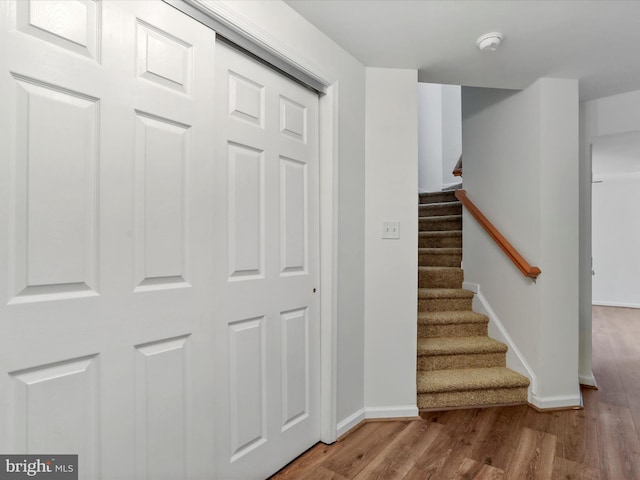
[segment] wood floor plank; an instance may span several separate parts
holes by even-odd
[[[371,462],[375,459],[378,454],[387,447],[388,443],[403,431],[411,422],[404,421],[400,422],[371,422],[367,423],[361,428],[349,435],[344,447],[339,451],[327,459],[321,465],[330,470],[339,473],[348,478],[353,478]]]
[[[598,470],[583,464],[568,460],[561,457],[555,457],[552,478],[554,480],[600,480],[600,475]]]
[[[454,480],[504,480],[504,472],[501,470],[481,463],[469,458],[465,458],[455,473],[453,477],[445,477]]]
[[[553,465],[555,456],[556,436],[524,427],[521,431],[518,440],[514,455],[506,471],[506,478],[513,479],[518,479],[547,480],[551,478],[553,470]]]
[[[413,467],[417,460],[438,436],[445,427],[439,424],[430,422],[417,421],[410,424],[370,463],[356,476],[353,480],[402,480]]]
[[[600,314],[601,310],[594,307],[593,322],[594,326],[592,337],[593,361],[593,370],[598,382],[599,388],[597,394],[598,400],[606,403],[623,406],[628,404],[628,400],[624,388],[622,379],[620,376],[620,370],[617,366],[616,349],[621,345],[615,345],[612,341],[611,331],[620,325],[613,317],[605,318]]]
[[[585,444],[586,437],[585,432],[588,412],[585,410],[579,410],[568,414],[566,413],[558,417],[559,431],[557,434],[556,454],[560,457],[572,461],[580,461],[584,460]]]
[[[432,448],[427,449],[416,462],[412,468],[402,480],[434,480],[443,478],[440,473],[442,468],[448,460],[453,450],[452,446],[453,442],[451,436],[447,434],[446,428],[441,431],[437,437],[432,443]]]
[[[475,446],[470,455],[474,459],[503,470],[506,469],[514,454],[517,444],[518,437],[527,413],[531,408],[527,406],[521,406],[519,407],[505,407],[500,411],[493,429],[486,435],[481,444]]]
[[[470,410],[473,415],[468,418],[465,424],[459,425],[456,430],[457,434],[454,438],[453,451],[450,455],[448,461],[442,468],[440,472],[441,478],[454,478],[458,468],[470,454],[474,445],[481,439],[487,436],[497,417],[497,410],[492,408]]]
[[[325,460],[328,456],[336,453],[336,452],[345,445],[339,441],[331,445],[327,445],[322,443],[317,444],[297,459],[286,466],[281,470],[271,477],[271,480],[296,480],[302,478],[309,473],[317,469],[321,462]]]
[[[494,467],[485,464],[476,475],[473,480],[508,480],[505,476],[504,471]]]
[[[599,428],[600,437],[599,441],[601,464],[603,478],[612,480],[640,478],[640,442],[628,408],[609,404],[599,403]]]
[[[325,468],[325,467],[320,466],[315,468],[312,472],[303,477],[297,477],[298,480],[350,480],[345,477]]]

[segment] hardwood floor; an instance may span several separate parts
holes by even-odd
[[[583,389],[585,409],[541,413],[527,406],[506,407],[423,413],[421,419],[412,421],[385,421],[365,423],[333,445],[318,444],[273,476],[272,480],[422,480],[430,479],[517,480],[525,479],[583,480],[638,480],[640,474],[640,310],[606,307],[593,307],[593,367],[600,390]]]

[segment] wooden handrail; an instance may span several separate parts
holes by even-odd
[[[456,164],[452,173],[454,176],[461,177],[462,175],[462,155],[460,155],[459,159]]]
[[[520,254],[504,237],[496,228],[469,199],[465,190],[455,190],[455,196],[484,229],[524,275],[535,280],[541,273],[540,268],[530,265]]]

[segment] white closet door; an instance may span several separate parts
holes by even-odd
[[[216,51],[216,70],[215,243],[215,304],[217,431],[217,461],[220,479],[263,479],[280,468],[319,440],[319,326],[318,303],[318,100],[317,95],[260,63],[219,42]]]
[[[213,106],[215,33],[162,2],[141,1],[3,0],[0,4],[0,330],[0,453],[78,453],[81,479],[209,479],[213,477],[213,391],[212,210]]]

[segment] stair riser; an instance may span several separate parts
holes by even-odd
[[[445,272],[419,271],[419,276],[418,280],[419,288],[462,288],[463,279],[464,279],[463,271],[461,270],[449,271]]]
[[[441,231],[462,230],[462,221],[461,217],[454,218],[442,217],[428,217],[424,218],[419,218],[419,231],[423,232],[428,231]]]
[[[432,325],[418,324],[418,337],[424,338],[447,337],[457,337],[480,336],[484,336],[488,335],[487,323],[468,323],[464,324],[450,324]]]
[[[437,236],[419,235],[418,242],[419,248],[462,248],[462,237],[453,235],[449,236]]]
[[[419,195],[420,204],[438,203],[447,202],[452,202],[457,201],[454,191],[446,191],[448,192],[443,192],[423,193]]]
[[[450,298],[424,299],[418,298],[418,312],[452,311],[471,310],[472,308],[472,299],[460,298]]]
[[[435,204],[431,205],[419,205],[419,217],[426,217],[448,215],[462,215],[462,208],[461,204],[455,204],[451,205],[443,204]]]
[[[428,253],[430,254],[419,254],[418,259],[418,266],[437,266],[460,267],[462,260],[462,254],[449,254],[443,255]]]
[[[506,354],[501,352],[500,353],[480,354],[467,354],[449,355],[427,356],[418,356],[417,363],[417,367],[418,371],[422,370],[427,371],[466,368],[501,367],[506,367]]]
[[[452,407],[484,405],[522,403],[526,403],[528,399],[527,387],[517,388],[493,389],[456,392],[428,393],[418,394],[418,409],[428,409]]]

